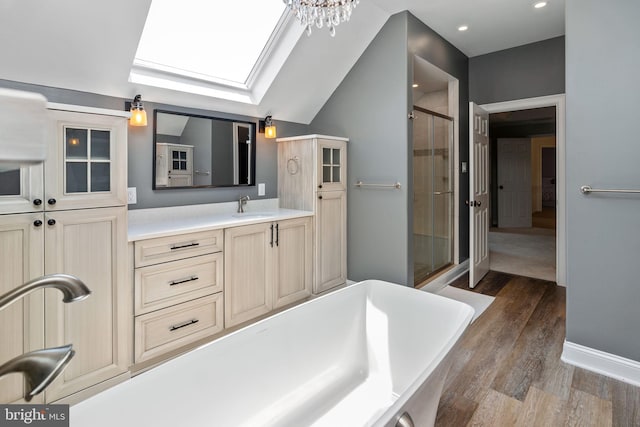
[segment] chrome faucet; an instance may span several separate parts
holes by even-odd
[[[29,401],[36,395],[43,391],[65,368],[75,353],[70,344],[64,346],[33,351],[16,357],[0,366],[0,377],[10,373],[22,372],[26,378],[25,400]],[[30,281],[0,296],[0,310],[6,307],[29,293],[42,288],[53,287],[59,289],[63,294],[63,302],[68,303],[85,299],[92,293],[89,289],[80,279],[73,276],[64,274],[54,274],[41,277]]]
[[[244,213],[244,211],[243,207],[250,199],[250,198],[247,194],[246,196],[242,196],[238,201],[238,206],[237,213]]]
[[[88,297],[91,293],[87,286],[79,279],[73,276],[64,274],[53,274],[40,277],[32,280],[15,289],[12,290],[0,297],[0,310],[31,292],[42,288],[53,287],[58,289],[64,294],[63,302],[67,303],[82,300]]]
[[[51,383],[65,368],[76,352],[72,349],[72,345],[69,344],[64,346],[39,350],[34,351],[20,355],[0,366],[0,377],[12,373],[17,373],[22,372],[26,380],[26,386],[24,398],[27,402],[48,387]]]

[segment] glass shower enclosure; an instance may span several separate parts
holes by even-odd
[[[453,216],[454,212],[453,157],[453,119],[445,115],[419,107],[414,106],[413,135],[413,231],[414,285],[418,285],[453,263]]]

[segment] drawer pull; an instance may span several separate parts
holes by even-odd
[[[169,329],[169,331],[173,331],[192,325],[197,323],[200,321],[197,319],[192,319],[192,320],[185,322],[181,324],[171,326]]]
[[[199,278],[198,276],[192,276],[189,278],[182,279],[171,281],[168,286],[172,286],[189,282],[193,281],[197,281]]]
[[[180,245],[172,245],[170,249],[172,250],[176,250],[181,249],[192,247],[199,246],[200,243],[188,243],[190,244]]]

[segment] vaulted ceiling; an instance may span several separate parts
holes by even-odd
[[[129,75],[151,0],[114,0],[92,1],[70,0],[43,1],[39,0],[0,0],[0,79],[57,87],[131,99],[137,93],[143,94],[143,98],[150,101],[261,117],[270,112],[275,119],[309,123],[328,99],[390,16],[402,10],[408,10],[470,57],[550,38],[564,34],[564,0],[549,0],[547,7],[534,10],[532,0],[361,0],[349,23],[340,25],[334,39],[324,30],[316,30],[310,38],[300,32],[298,41],[258,105],[237,102],[137,84],[129,82]],[[456,29],[462,24],[470,26],[468,31],[460,32]],[[274,6],[281,7],[281,0],[264,0],[274,2]]]

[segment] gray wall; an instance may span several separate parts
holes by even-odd
[[[408,49],[410,54],[421,57],[459,80],[459,162],[468,162],[469,156],[469,118],[468,114],[469,92],[468,78],[469,60],[464,54],[411,14],[407,12],[408,20]],[[459,181],[459,233],[458,238],[461,262],[469,257],[469,209],[464,203],[469,197],[469,177],[466,173],[454,178]],[[409,198],[409,231],[413,230],[412,199]],[[414,161],[409,156],[407,165],[409,178],[413,176],[412,166]],[[412,126],[408,121],[409,145],[413,139]],[[409,249],[413,246],[412,232],[408,232],[410,236]],[[409,267],[413,275],[413,260],[410,256]],[[411,73],[408,82],[414,81]],[[412,100],[408,108],[412,109]],[[414,71],[410,67],[410,72]],[[412,249],[408,252],[412,254]]]
[[[469,86],[470,100],[480,104],[497,102],[565,93],[565,36],[554,38],[530,44],[470,58],[469,63]]]
[[[196,174],[195,170],[202,171],[211,171],[212,146],[214,146],[212,139],[212,120],[195,117],[190,117],[187,121],[180,138],[180,143],[186,145],[193,145],[193,185],[211,185],[211,175],[204,175]]]
[[[435,65],[460,79],[461,121],[466,124],[461,128],[462,146],[466,147],[467,121],[467,80],[468,64],[465,56],[442,38],[406,11],[391,17],[331,97],[311,123],[312,130],[318,133],[348,137],[348,256],[348,274],[350,279],[357,280],[375,278],[413,286],[412,243],[412,176],[410,151],[412,126],[407,117],[413,103],[411,92],[413,54],[417,54]],[[398,181],[402,184],[401,190],[371,189],[357,189],[352,185],[358,180],[376,183],[392,183]],[[462,212],[463,223],[469,222]],[[468,229],[467,234],[465,246],[468,246]]]
[[[233,156],[233,122],[213,121],[211,126],[212,136],[212,143],[213,147],[211,161],[213,168],[213,174],[211,178],[214,184],[233,182],[233,166],[234,161]]]
[[[257,200],[257,186],[247,187],[212,188],[185,190],[152,190],[153,142],[153,113],[154,108],[241,120],[258,122],[258,118],[205,110],[187,108],[164,104],[156,104],[144,101],[144,105],[148,116],[148,127],[128,127],[128,186],[137,188],[137,204],[129,205],[129,209],[134,209],[233,201],[246,194]],[[83,92],[4,80],[0,80],[0,87],[41,93],[51,102],[120,110],[124,110],[125,99]],[[266,198],[277,198],[277,149],[275,141],[265,139],[263,134],[258,134],[257,138],[256,183],[266,183]],[[293,122],[275,121],[279,137],[309,134],[309,126]]]
[[[406,48],[407,20],[405,14],[396,14],[389,19],[327,102],[311,123],[312,132],[348,137],[347,149],[348,155],[347,202],[348,222],[348,275],[353,281],[373,278],[406,284],[408,275],[407,266],[407,148],[408,61]],[[389,183],[400,181],[403,185],[401,190],[371,189],[357,189],[352,185],[358,180],[379,183]]]
[[[613,0],[606,2],[595,0],[566,0],[566,77],[567,249],[567,341],[640,361],[640,345],[637,328],[640,323],[640,293],[638,263],[640,252],[640,198],[636,195],[582,195],[578,190],[583,184],[606,188],[640,188],[638,124],[637,96],[640,92],[638,73],[640,66],[640,27],[637,22],[640,12],[640,2],[629,0]]]

